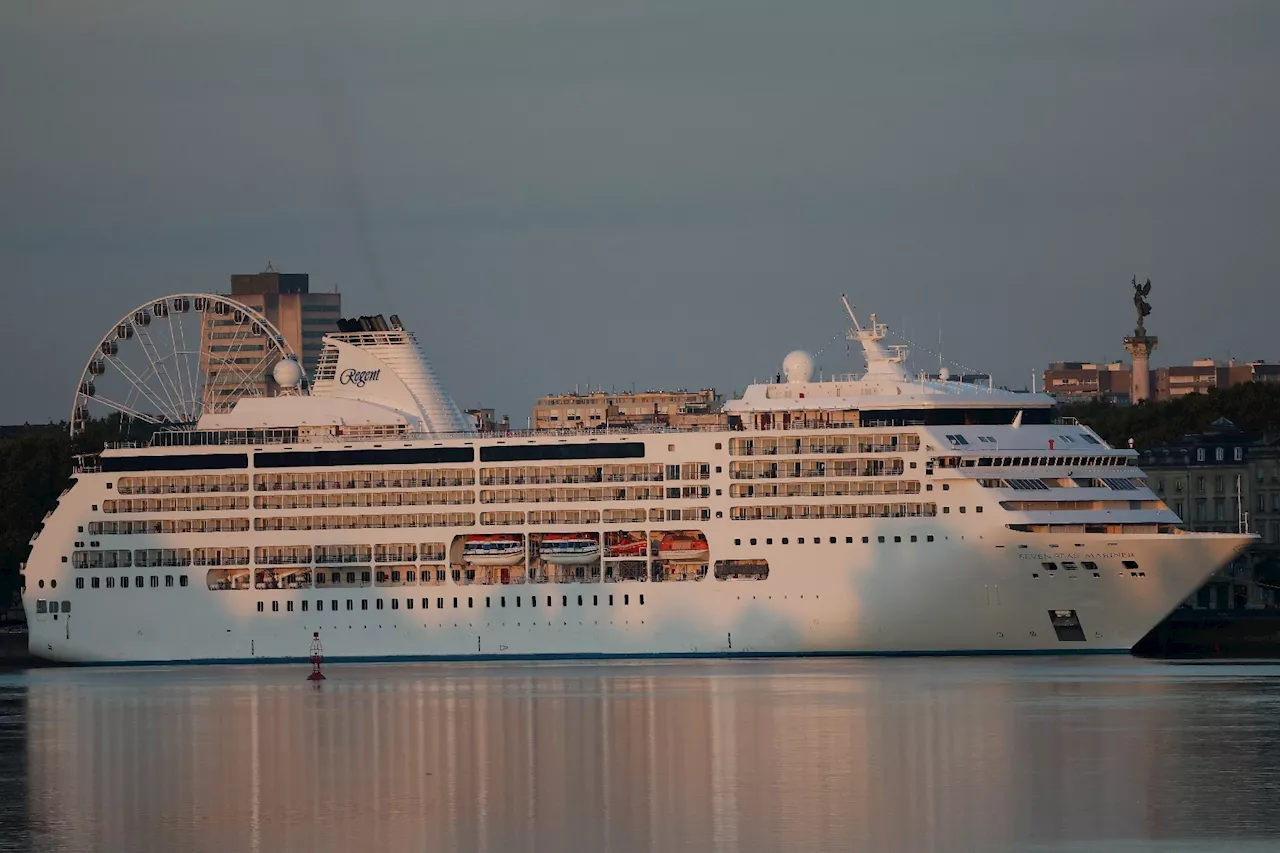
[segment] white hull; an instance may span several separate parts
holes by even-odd
[[[702,563],[707,561],[709,552],[706,550],[688,549],[682,549],[678,550],[673,550],[659,551],[657,559],[667,562],[691,562]]]
[[[1099,562],[1107,567],[1096,579],[1088,571],[1044,573],[1036,556],[1050,553],[1048,538],[947,536],[937,523],[895,523],[895,533],[920,536],[919,544],[860,544],[860,535],[885,529],[870,522],[787,524],[791,534],[854,536],[856,545],[822,545],[809,552],[777,546],[764,551],[772,568],[767,580],[506,584],[455,584],[290,590],[208,591],[194,566],[189,588],[92,590],[103,606],[91,606],[79,590],[71,614],[31,615],[31,652],[49,660],[76,662],[245,661],[305,658],[313,630],[319,632],[330,659],[743,654],[793,654],[1121,652],[1130,648],[1249,540],[1229,535],[1131,537]],[[1082,641],[1059,641],[1049,621],[1049,610],[1076,610],[1085,636]],[[1145,578],[1120,568],[1120,559],[1132,559],[1144,567]],[[1074,552],[1058,548],[1052,556],[1069,559]],[[714,555],[719,537],[707,526]],[[326,601],[324,612],[314,612],[317,599]],[[922,543],[931,531],[939,541]]]
[[[553,565],[588,565],[598,562],[600,558],[599,549],[590,552],[568,553],[542,553],[541,557],[544,562]]]
[[[515,566],[524,562],[523,548],[513,553],[504,553],[476,555],[464,555],[464,560],[469,564],[477,566]]]

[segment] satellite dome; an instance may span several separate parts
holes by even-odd
[[[814,369],[814,364],[812,356],[806,352],[799,350],[791,352],[784,358],[782,368],[787,383],[804,383],[811,380]]]
[[[284,358],[277,362],[273,368],[272,375],[275,382],[283,388],[295,388],[301,384],[304,376],[302,368],[297,361],[291,358]]]

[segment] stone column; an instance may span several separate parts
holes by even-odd
[[[1135,404],[1151,398],[1149,355],[1157,348],[1158,338],[1144,333],[1124,337],[1124,346],[1131,355],[1132,362],[1130,402]]]

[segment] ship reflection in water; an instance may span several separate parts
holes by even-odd
[[[332,667],[318,688],[299,667],[39,671],[0,677],[0,771],[5,780],[5,804],[0,810],[0,848],[50,850],[285,850],[678,851],[813,849],[878,850],[1164,849],[1159,843],[1191,841],[1195,849],[1276,849],[1280,818],[1270,794],[1279,784],[1280,666],[1176,666],[1125,660],[863,660]]]

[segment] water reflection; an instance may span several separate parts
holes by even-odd
[[[42,849],[628,851],[776,850],[786,847],[886,850],[1021,849],[1048,842],[1098,842],[1103,850],[1133,839],[1195,839],[1215,843],[1274,840],[1280,829],[1268,788],[1280,783],[1274,721],[1280,708],[1279,667],[1176,667],[1124,659],[1106,662],[946,661],[813,661],[590,665],[334,667],[319,690],[304,682],[304,668],[44,671],[0,680],[0,763],[7,805],[0,808],[0,836]]]

